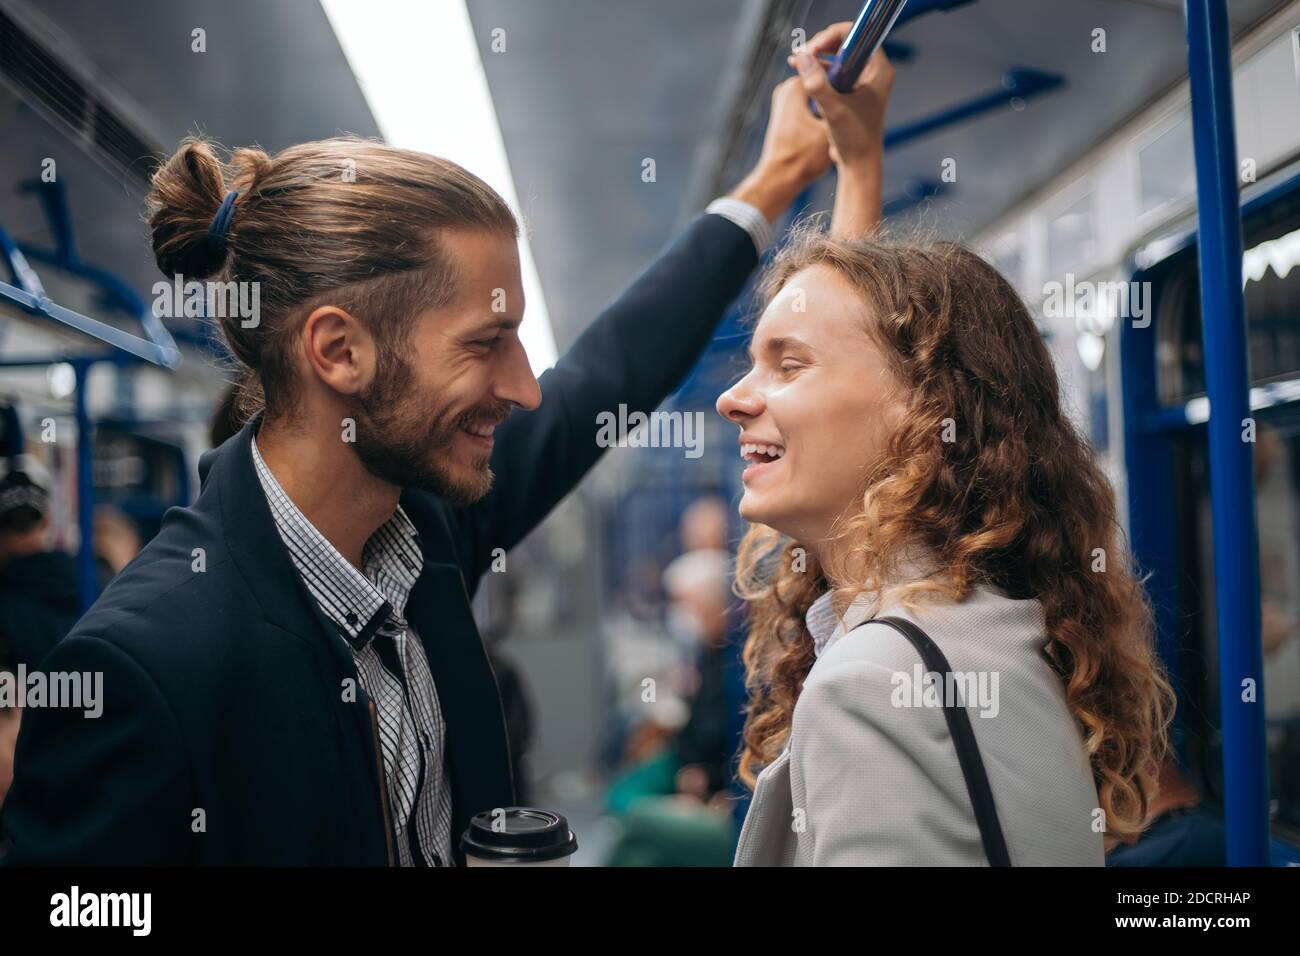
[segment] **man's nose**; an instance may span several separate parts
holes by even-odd
[[[535,409],[541,404],[541,393],[539,384],[531,369],[526,352],[521,342],[516,339],[510,345],[504,368],[496,390],[496,396],[527,411]]]

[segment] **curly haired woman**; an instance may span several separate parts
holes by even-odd
[[[1164,753],[1173,698],[1153,649],[1149,605],[1128,560],[1109,483],[1063,409],[1050,353],[1024,304],[1002,275],[974,254],[952,244],[896,245],[863,237],[878,215],[880,80],[868,70],[862,91],[836,100],[814,60],[795,58],[809,92],[820,104],[841,170],[831,235],[807,232],[788,246],[766,276],[764,309],[751,342],[752,369],[717,401],[719,413],[739,426],[745,468],[740,514],[751,524],[739,553],[737,583],[751,620],[744,655],[750,694],[740,775],[755,791],[737,851],[737,865],[983,865],[993,861],[988,830],[944,707],[954,686],[974,740],[1005,862],[1017,865],[1102,865],[1108,840],[1132,840],[1141,830]],[[935,644],[953,680],[924,666],[916,644],[887,618],[910,622]],[[830,48],[837,40],[833,32],[813,42]]]

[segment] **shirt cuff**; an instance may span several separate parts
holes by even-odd
[[[755,246],[757,254],[761,257],[773,241],[773,228],[764,215],[754,206],[742,200],[730,197],[723,197],[715,200],[706,207],[706,213],[719,215],[731,221],[746,231],[750,236]]]

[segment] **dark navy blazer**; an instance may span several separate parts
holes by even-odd
[[[385,818],[370,703],[358,684],[352,653],[306,591],[279,536],[250,459],[251,424],[200,461],[202,490],[193,507],[169,511],[158,534],[42,663],[45,671],[103,672],[103,716],[88,719],[81,710],[30,708],[24,713],[15,756],[15,778],[2,812],[3,833],[11,844],[7,864],[218,864],[383,865],[391,861],[392,831]],[[423,643],[446,721],[446,751],[453,805],[453,845],[473,814],[515,802],[501,699],[470,609],[472,595],[496,548],[510,549],[537,525],[598,459],[596,416],[626,403],[630,410],[651,411],[684,378],[758,261],[750,235],[723,217],[700,216],[583,334],[541,381],[542,403],[534,412],[516,412],[497,431],[494,488],[477,504],[460,509],[424,492],[406,489],[400,500],[419,532],[425,560],[406,612]]]

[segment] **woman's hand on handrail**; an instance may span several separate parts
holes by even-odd
[[[838,181],[831,226],[832,235],[844,237],[871,233],[880,222],[883,190],[883,141],[885,112],[895,76],[894,69],[882,49],[876,52],[850,92],[840,93],[831,87],[824,67],[817,57],[832,55],[842,42],[852,24],[845,21],[826,28],[810,39],[804,48],[790,57],[789,62],[798,72],[805,93],[818,105],[830,144],[830,156],[837,168]]]

